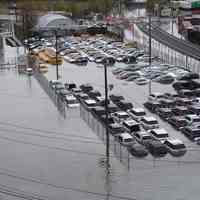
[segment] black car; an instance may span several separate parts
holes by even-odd
[[[148,155],[148,151],[147,150],[143,145],[136,143],[131,146],[127,147],[127,149],[131,155],[132,155],[139,158],[146,157]]]
[[[113,94],[109,96],[112,102],[114,103],[118,101],[124,100],[124,97],[120,95],[115,95]]]
[[[66,88],[66,89],[71,90],[77,87],[75,83],[66,83],[64,84]]]
[[[199,141],[200,139],[200,127],[192,126],[187,126],[183,128],[181,129],[183,130],[181,130],[183,134],[187,136],[190,140],[195,141]]]
[[[80,85],[81,90],[84,92],[89,92],[93,90],[93,87],[89,84],[84,84]]]
[[[95,90],[92,90],[87,93],[90,98],[94,98],[94,99],[99,96],[101,96],[101,93],[99,91]]]
[[[200,115],[200,105],[190,105],[192,106],[188,106],[188,110],[192,113],[199,115]]]
[[[89,96],[85,93],[82,92],[75,95],[79,100],[85,100],[89,99]]]
[[[162,157],[166,155],[168,151],[167,150],[166,146],[159,141],[153,140],[149,140],[149,141],[145,143],[146,148],[148,149],[151,154],[155,157]]]
[[[184,127],[188,125],[186,124],[188,124],[186,119],[184,118],[186,117],[176,116],[172,116],[174,117],[170,117],[168,120],[168,123],[172,125],[175,129],[180,130]]]
[[[147,108],[150,112],[155,113],[157,112],[157,109],[162,107],[161,103],[154,101],[148,101],[143,104],[145,108]]]
[[[126,111],[133,108],[133,104],[130,102],[124,101],[126,100],[120,100],[122,101],[118,101],[114,103],[121,109],[125,111]]]
[[[118,123],[111,123],[110,125],[109,123],[108,129],[109,127],[109,131],[112,135],[116,135],[126,132],[125,128],[120,124]]]
[[[106,114],[105,108],[104,108],[100,106],[97,106],[93,108],[92,107],[91,112],[97,117],[101,117],[101,116]]]
[[[157,111],[157,113],[160,117],[161,118],[164,120],[168,120],[168,117],[169,119],[172,115],[173,114],[171,109],[169,108],[158,108]]]
[[[106,115],[104,114],[102,115],[101,115],[99,119],[100,119],[101,122],[105,125],[106,125]],[[108,115],[108,122],[109,126],[110,124],[114,124],[115,122],[112,116]]]
[[[190,81],[183,80],[182,81],[178,81],[172,84],[173,88],[176,90],[187,89],[194,90],[198,88],[200,88],[200,83],[194,80],[188,80]]]
[[[172,111],[173,115],[177,116],[181,116],[189,114],[191,114],[193,113],[189,110],[188,109],[186,106],[174,106],[176,107],[172,108]]]
[[[198,73],[194,73],[190,72],[180,77],[179,80],[188,80],[195,79],[199,79],[199,74]]]
[[[168,99],[162,98],[164,99],[160,99],[159,102],[163,108],[170,108],[174,106],[175,101],[170,99]]]

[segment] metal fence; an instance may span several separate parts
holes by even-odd
[[[34,75],[35,78],[43,89],[50,98],[54,104],[57,108],[60,113],[61,113],[64,118],[66,117],[66,105],[65,101],[62,100],[61,97],[56,94],[55,90],[54,90],[50,87],[48,79],[41,73],[36,69],[35,68]]]
[[[95,114],[92,114],[88,108],[83,104],[81,104],[80,107],[80,116],[88,125],[97,135],[103,142],[105,145],[106,141],[106,129],[104,125],[100,122]],[[122,145],[117,141],[115,137],[113,137],[109,132],[110,136],[110,150],[114,153],[115,157],[119,159],[120,161],[121,162],[129,168],[130,166],[130,153],[128,152],[126,147]]]

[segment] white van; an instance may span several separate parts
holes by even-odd
[[[132,145],[134,142],[134,138],[128,133],[121,133],[121,134],[117,136],[117,140],[118,140],[120,144],[127,146]]]

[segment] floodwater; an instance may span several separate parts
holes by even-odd
[[[29,76],[25,74],[19,74],[17,70],[12,69],[0,71],[0,97],[1,95],[0,108],[1,112],[0,119],[0,158],[1,162],[0,171],[0,193],[2,199],[18,199],[22,198],[29,199],[84,200],[117,200],[121,199],[132,200],[167,200],[171,199],[192,200],[198,200],[200,195],[199,176],[198,177],[200,161],[199,146],[193,144],[179,132],[175,131],[163,121],[159,120],[162,127],[168,130],[170,135],[180,138],[184,141],[188,149],[186,155],[179,159],[168,155],[164,158],[160,159],[154,159],[151,155],[144,159],[137,159],[131,156],[130,169],[112,154],[110,173],[108,174],[104,164],[105,156],[105,145],[87,125],[80,117],[79,109],[66,109],[66,118],[63,118],[49,98],[41,88],[33,76]],[[85,83],[90,83],[97,89],[104,92],[104,74],[102,68],[97,68],[95,64],[89,62],[88,66],[77,66],[65,62],[59,68],[60,79],[64,82],[74,82],[78,84]],[[135,107],[142,105],[148,94],[148,86],[137,86],[133,83],[128,84],[122,81],[115,79],[111,72],[112,68],[108,69],[108,81],[114,85],[113,93],[124,95],[126,99],[132,102]],[[152,84],[152,92],[172,91],[172,86],[162,86],[158,84]],[[50,80],[56,77],[56,66],[48,66],[49,71],[45,76]],[[5,54],[15,56],[8,48]]]

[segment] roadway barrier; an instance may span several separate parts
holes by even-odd
[[[152,56],[159,56],[163,62],[184,67],[184,68],[193,72],[200,73],[200,68],[199,70],[200,62],[200,48],[195,45],[191,44],[191,43],[180,39],[173,36],[168,33],[166,33],[157,27],[152,26]],[[134,24],[134,40],[138,42],[138,46],[143,49],[148,53],[149,49],[149,39],[148,32],[147,28],[145,28],[143,23],[141,24]]]

